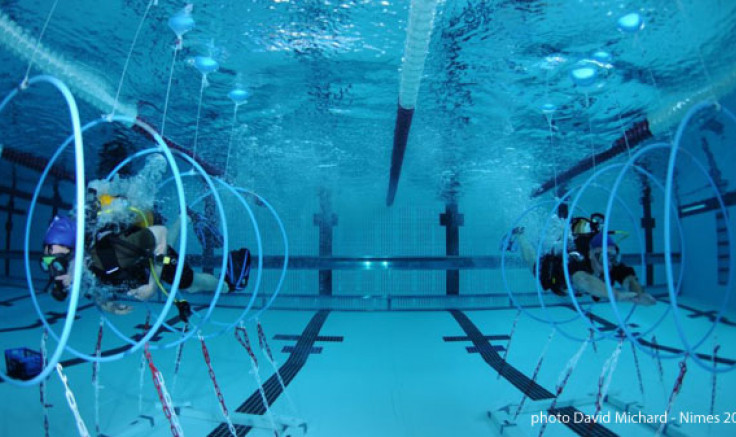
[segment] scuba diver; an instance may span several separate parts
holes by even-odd
[[[639,282],[634,269],[620,261],[620,249],[610,236],[604,235],[601,231],[604,218],[602,214],[596,213],[589,218],[575,218],[571,220],[573,244],[568,249],[568,263],[567,267],[573,290],[577,293],[587,293],[596,301],[608,297],[604,274],[604,255],[607,259],[611,282],[621,284],[622,290],[613,288],[615,299],[620,302],[627,301],[646,306],[650,306],[656,303],[655,298],[646,292]],[[562,254],[553,250],[545,254],[538,260],[535,248],[525,237],[523,226],[512,229],[509,239],[508,251],[515,247],[519,248],[523,260],[531,269],[535,276],[539,261],[539,281],[543,289],[551,291],[560,296],[566,296],[568,285],[565,280]],[[605,237],[607,244],[607,253],[603,254],[603,243]]]
[[[147,300],[158,288],[166,292],[160,281],[172,284],[178,262],[185,262],[179,288],[189,293],[214,292],[219,282],[212,274],[194,272],[168,243],[170,235],[172,241],[176,239],[179,225],[178,220],[171,231],[161,224],[144,227],[136,225],[106,226],[87,237],[85,264],[86,269],[96,277],[100,284],[111,286],[138,300]],[[52,296],[59,301],[66,299],[72,279],[70,273],[72,268],[76,233],[76,223],[68,217],[56,216],[49,226],[43,239],[44,249],[40,265],[49,275],[49,280],[53,285]],[[244,248],[229,254],[225,279],[231,292],[245,288],[250,270],[250,253]],[[102,309],[117,314],[125,314],[132,311],[131,307],[106,299],[96,299]],[[191,312],[186,301],[177,301],[177,307],[185,320]]]

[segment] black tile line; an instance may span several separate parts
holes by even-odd
[[[294,346],[284,346],[282,349],[282,353],[290,353],[294,352],[295,348]],[[323,348],[321,347],[312,347],[310,351],[311,354],[321,354]]]
[[[463,312],[458,310],[448,310],[466,334],[478,351],[485,362],[498,372],[506,379],[533,400],[552,399],[555,395],[542,387],[515,368],[508,363],[504,363],[502,358],[489,342],[487,338],[481,332]]]
[[[485,361],[511,383],[527,395],[531,400],[551,399],[555,396],[508,363],[504,365],[501,357],[484,337],[481,332],[464,313],[458,310],[449,310],[460,326],[471,339]],[[553,411],[564,411],[572,417],[566,425],[573,431],[582,436],[601,437],[614,437],[618,435],[599,424],[586,424],[582,429],[572,419],[575,412],[580,411],[573,407]]]
[[[480,353],[479,349],[475,346],[467,346],[466,349],[468,353]],[[493,345],[491,346],[496,352],[503,351],[506,349],[502,346],[498,345]]]
[[[28,325],[22,326],[17,327],[5,328],[0,329],[0,333],[13,332],[37,328],[44,326],[42,321],[38,319],[33,323]],[[57,321],[62,320],[66,318],[66,313],[61,313],[53,311],[48,311],[46,320],[49,325],[54,325]],[[77,313],[94,306],[94,304],[89,304],[82,306],[77,307]],[[75,320],[77,320],[82,316],[75,315]]]
[[[327,318],[329,311],[324,310],[316,312],[298,339],[293,351],[285,362],[279,369],[284,385],[288,386],[305,364],[319,335],[318,335]],[[266,413],[266,409],[263,403],[260,392],[256,389],[236,410],[237,412],[255,415],[262,415]],[[283,391],[275,373],[262,385],[269,405],[273,404]],[[226,423],[222,423],[209,433],[207,437],[227,437],[231,436]],[[238,437],[246,436],[250,432],[251,427],[240,425],[235,425],[236,432]]]
[[[694,307],[678,303],[678,307],[690,311],[691,313],[688,317],[692,318],[701,317],[705,317],[714,322],[717,316],[718,310],[714,311],[706,311],[700,310]],[[724,317],[722,317],[719,322],[725,325],[733,327],[736,326],[736,322],[731,321]],[[662,301],[671,304],[670,300],[667,298],[663,298]]]
[[[444,336],[442,341],[449,342],[457,342],[470,341],[470,338],[467,336]],[[483,337],[487,340],[509,340],[509,335],[487,335]]]
[[[683,353],[684,350],[672,347],[662,345],[657,343],[650,342],[642,338],[638,338],[637,341],[641,344],[650,348],[668,352],[677,353]],[[716,356],[715,362],[722,364],[732,365],[736,364],[736,361],[731,359]],[[710,354],[697,353],[696,355],[700,358],[706,361],[713,362],[713,356]]]
[[[12,306],[14,302],[25,299],[30,298],[30,294],[25,294],[18,296],[1,301],[0,302],[0,306],[3,306],[8,307]]]
[[[337,342],[342,342],[344,337],[340,336],[318,336],[314,341]],[[298,335],[290,335],[278,334],[273,336],[273,340],[291,340],[295,341],[299,340],[300,336]]]

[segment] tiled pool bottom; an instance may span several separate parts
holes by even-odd
[[[385,312],[268,311],[260,319],[286,387],[285,393],[259,345],[256,326],[251,322],[245,324],[271,407],[266,413],[247,352],[230,331],[206,341],[214,372],[238,435],[273,436],[273,431],[245,424],[306,423],[306,436],[444,436],[539,435],[540,425],[531,423],[547,411],[564,367],[581,346],[558,332],[552,339],[534,384],[530,381],[553,328],[522,313],[510,344],[508,337],[517,314],[515,309],[475,311]],[[576,417],[593,413],[601,370],[619,342],[611,339],[587,347],[558,400],[562,420],[570,414],[570,424],[550,423],[544,432],[548,436],[592,435],[652,436],[656,429],[623,420],[637,414],[663,415],[680,369],[678,359],[663,359],[661,379],[657,360],[639,350],[634,356],[630,342],[625,341],[612,378],[609,402],[603,402],[600,417],[611,422],[593,426],[576,423]],[[100,366],[99,421],[101,433],[110,436],[171,436],[170,426],[161,409],[148,366],[143,367],[143,390],[140,386],[141,351]],[[187,436],[229,436],[198,340],[194,337],[184,345],[178,377],[173,378],[177,349],[152,350],[153,362],[162,372],[174,403],[179,407],[181,427]],[[736,405],[734,372],[717,374],[714,411],[721,423],[679,424],[681,415],[702,420],[710,413],[714,376],[689,359],[682,389],[670,412],[676,423],[668,427],[666,435],[733,436],[736,424],[723,423]],[[0,304],[2,348],[25,347],[38,350],[42,331],[25,289],[4,288]],[[0,436],[43,436],[43,414],[38,387],[20,388],[4,382],[0,387],[2,420]],[[95,435],[95,395],[92,379],[93,366],[65,353],[61,362],[90,435]],[[51,437],[79,434],[58,377],[54,372],[48,381],[47,399]],[[83,352],[94,354],[100,318],[96,309],[83,302],[69,344]],[[717,356],[723,368],[736,357],[732,316],[697,351],[710,356],[716,340],[721,346]],[[682,315],[688,331],[696,336],[710,326],[709,313],[692,301]],[[110,317],[124,333],[132,336],[143,332],[144,307],[127,316]],[[653,331],[661,348],[682,348],[670,316]],[[629,322],[642,331],[668,307],[662,301],[653,308],[637,311]],[[41,303],[55,329],[61,329],[64,310],[41,297]],[[593,308],[602,330],[615,320],[608,304]],[[515,424],[500,430],[497,422],[511,419],[525,391],[531,394]],[[102,343],[103,352],[124,347],[124,343],[105,328]],[[561,326],[569,334],[587,336],[588,328],[579,321]],[[551,308],[549,316],[561,321],[575,315],[568,307]],[[217,320],[235,320],[238,310],[217,310]],[[162,331],[151,344],[170,343],[177,335]],[[293,436],[303,432],[302,427],[288,429]],[[507,365],[501,358],[509,347]],[[620,412],[628,405],[628,415]],[[57,345],[49,341],[50,351]]]

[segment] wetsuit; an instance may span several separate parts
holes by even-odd
[[[168,245],[166,257],[154,257],[154,251],[156,244],[155,236],[149,229],[133,226],[121,232],[103,231],[99,232],[89,250],[90,260],[90,269],[103,285],[126,286],[131,289],[139,287],[148,283],[151,272],[151,261],[163,262],[160,279],[169,284],[173,282],[177,263],[179,258],[177,252]],[[193,278],[193,270],[185,263],[180,283],[180,289],[185,289],[192,285]]]

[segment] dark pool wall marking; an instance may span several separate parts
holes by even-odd
[[[314,343],[320,338],[338,338],[336,337],[320,337],[319,333],[327,318],[329,311],[323,309],[315,314],[305,328],[302,334],[296,337],[297,342],[285,363],[278,369],[285,386],[288,386],[305,364],[314,347]],[[256,389],[236,410],[237,412],[256,415],[262,415],[266,413],[266,408],[263,403],[260,392]],[[268,404],[273,405],[274,401],[284,392],[275,373],[264,383],[263,387]],[[226,423],[222,423],[209,434],[208,437],[227,437],[231,436]],[[247,426],[235,425],[238,437],[246,436],[252,428]]]
[[[533,400],[551,399],[555,397],[553,393],[545,389],[507,362],[505,364],[502,358],[490,343],[488,338],[493,336],[484,336],[481,332],[463,312],[458,310],[448,310],[471,340],[485,362],[498,372],[508,381]],[[599,424],[584,424],[583,428],[574,423],[573,416],[578,410],[572,406],[548,411],[553,415],[558,413],[562,416],[569,416],[566,426],[579,435],[594,437],[616,437],[616,434]]]

